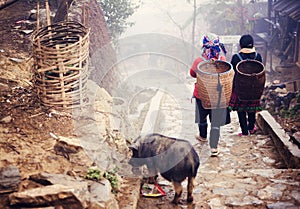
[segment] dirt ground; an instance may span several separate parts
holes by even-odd
[[[86,175],[87,165],[73,163],[63,156],[57,155],[53,149],[56,139],[50,134],[62,135],[67,137],[74,135],[73,124],[73,120],[66,111],[63,112],[55,111],[42,105],[38,99],[32,83],[32,67],[30,34],[26,34],[23,30],[31,30],[35,28],[35,22],[26,22],[22,21],[29,18],[30,10],[36,9],[36,1],[20,0],[13,4],[0,10],[0,34],[1,38],[0,45],[0,151],[1,155],[0,160],[0,167],[3,168],[10,165],[14,165],[19,168],[22,179],[26,178],[30,175],[40,172],[59,173],[66,173],[71,172],[75,175],[83,177]],[[7,205],[6,199],[0,197],[0,205]],[[22,183],[21,188],[26,189],[29,185],[26,181]]]
[[[275,83],[279,81],[282,83],[285,83],[287,91],[292,92],[294,92],[297,88],[299,93],[300,85],[300,67],[294,66],[281,67],[279,64],[275,69],[275,70],[270,73],[267,74],[267,81],[271,83]],[[291,134],[300,131],[300,119],[299,115],[295,117],[283,117],[278,113],[280,112],[276,113],[271,111],[270,112],[275,119],[281,126],[285,131]],[[298,112],[299,114],[299,109]]]
[[[0,111],[1,119],[6,118],[6,121],[2,121],[1,126],[1,138],[7,139],[1,141],[1,149],[3,149],[1,153],[22,155],[26,147],[37,146],[36,153],[27,153],[27,155],[32,155],[37,157],[48,158],[41,152],[46,148],[48,143],[53,143],[49,141],[49,133],[54,130],[58,133],[72,134],[72,123],[68,117],[50,114],[50,110],[42,106],[38,100],[35,92],[32,87],[32,70],[30,34],[26,35],[21,29],[31,30],[35,28],[35,24],[21,21],[29,18],[30,10],[35,9],[36,5],[35,1],[30,1],[22,0],[0,10],[0,34],[1,38],[0,47],[0,65],[1,69],[0,74],[0,101],[1,107]],[[28,165],[23,168],[25,172],[30,172],[31,168],[38,169],[39,165]],[[16,158],[21,162],[23,158],[15,156],[16,157],[6,157],[8,162]],[[20,142],[20,144],[11,145],[15,141]],[[56,169],[59,170],[58,166]]]
[[[54,112],[41,104],[32,85],[32,61],[30,61],[31,52],[30,35],[21,30],[29,30],[34,29],[35,25],[31,23],[22,22],[29,17],[31,9],[35,9],[36,5],[35,0],[20,0],[12,5],[0,10],[0,35],[1,39],[0,46],[0,151],[1,155],[0,162],[0,167],[4,167],[12,164],[18,166],[23,179],[34,173],[45,171],[53,173],[66,173],[69,171],[75,172],[77,176],[84,176],[87,169],[86,164],[75,164],[69,161],[63,156],[56,155],[53,146],[56,140],[50,134],[54,132],[59,135],[68,136],[74,136],[73,119],[66,113]],[[292,126],[300,121],[293,121],[278,119],[278,122],[285,126]],[[285,72],[274,75],[274,79],[283,78]],[[21,62],[13,58],[22,59]]]

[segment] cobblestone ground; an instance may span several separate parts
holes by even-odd
[[[231,112],[231,123],[221,128],[221,138],[219,142],[220,155],[217,157],[210,157],[210,149],[208,143],[198,142],[194,137],[197,132],[197,127],[194,121],[194,115],[195,101],[191,102],[189,97],[192,91],[194,81],[187,79],[187,91],[177,91],[176,99],[173,95],[165,94],[161,102],[161,110],[158,123],[158,132],[165,135],[188,139],[196,149],[200,156],[201,162],[195,184],[194,195],[194,203],[191,205],[183,204],[176,207],[177,208],[253,208],[300,208],[300,170],[292,169],[285,169],[283,163],[277,157],[276,151],[269,136],[261,134],[259,130],[256,134],[242,138],[237,135],[240,130],[236,112]],[[152,201],[156,208],[174,208],[159,200],[142,198],[138,208],[150,208],[146,201]],[[168,185],[164,187],[170,193],[173,193],[170,183],[166,182],[162,179],[161,184]],[[178,88],[179,82],[168,83],[168,88]],[[183,201],[186,197],[186,181],[184,187]]]

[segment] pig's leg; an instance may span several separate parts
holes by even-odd
[[[148,178],[148,183],[151,184],[155,184],[157,181],[158,175],[153,176]]]
[[[173,185],[175,190],[175,194],[174,198],[172,202],[175,204],[178,204],[179,200],[180,197],[182,193],[182,188],[183,190],[181,183],[177,182],[173,182]]]
[[[194,177],[188,177],[188,182],[187,189],[188,193],[187,198],[187,202],[191,202],[193,201],[193,197],[194,183]]]

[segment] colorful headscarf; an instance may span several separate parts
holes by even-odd
[[[212,34],[206,35],[204,36],[203,41],[203,53],[209,58],[207,59],[218,58],[219,56],[219,54],[221,50],[222,50],[225,55],[226,55],[227,52],[225,48],[224,44],[220,43],[219,38],[216,34],[210,33]]]

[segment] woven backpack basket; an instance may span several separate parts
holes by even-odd
[[[215,61],[211,60],[202,62],[198,65],[197,74],[197,81],[199,94],[202,104],[205,109],[210,109],[225,108],[229,105],[230,98],[232,91],[232,87],[234,75],[234,71],[230,62],[218,60]]]
[[[240,100],[251,101],[260,100],[261,96],[262,96],[266,80],[264,64],[256,60],[241,60],[237,65],[236,70],[236,74],[234,79],[234,83],[237,95]]]

